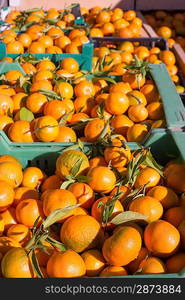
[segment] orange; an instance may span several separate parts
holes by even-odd
[[[118,34],[120,38],[126,38],[124,39],[129,38],[133,38],[134,36],[131,29],[128,27],[130,26],[126,27],[120,28]]]
[[[113,129],[114,133],[124,135],[122,136],[126,136],[127,132],[129,127],[133,126],[134,123],[125,115],[124,114],[122,115],[117,115],[111,119],[111,126]]]
[[[143,74],[139,74],[137,77],[136,74],[127,72],[128,73],[123,74],[123,78],[122,76],[124,82],[128,82],[129,83],[131,88],[134,89],[139,89],[144,85],[146,80],[144,79],[146,78],[141,75]]]
[[[117,277],[124,276],[128,275],[128,274],[125,268],[120,266],[109,266],[105,268],[104,268],[99,275],[99,277],[114,277],[119,276]]]
[[[178,205],[179,204],[179,200],[177,195],[172,189],[162,186],[157,186],[152,188],[147,192],[147,196],[153,197],[159,201],[162,205],[164,209],[167,209]]]
[[[96,105],[92,108],[92,109],[90,114],[92,118],[98,118],[98,114],[99,106],[98,104]],[[102,116],[106,121],[111,118],[111,114],[109,113],[105,110],[104,110],[102,114]]]
[[[125,42],[121,42],[119,46],[119,49],[123,51],[133,53],[134,51],[134,46],[132,42],[128,41],[123,41]]]
[[[71,42],[70,38],[64,35],[65,36],[60,37],[56,39],[55,40],[55,45],[63,50],[64,50],[66,46],[70,44]]]
[[[58,83],[55,87],[54,90],[60,94],[61,98],[65,98],[70,99],[73,97],[73,89],[72,85],[66,82],[62,82]]]
[[[42,32],[43,27],[40,25],[35,24],[31,26],[27,29],[26,33],[30,36],[33,41],[38,40],[39,37],[42,36],[43,33]]]
[[[5,228],[5,226],[3,218],[2,218],[0,214],[0,236],[2,236]],[[0,260],[1,262],[1,258],[0,256]]]
[[[63,179],[65,179],[67,176],[72,175],[71,172],[71,171],[75,164],[81,161],[81,164],[79,169],[76,173],[75,176],[84,174],[84,172],[88,169],[89,165],[89,162],[87,157],[84,153],[77,150],[66,150],[68,151],[64,151],[58,158],[56,162],[56,171],[59,176]]]
[[[42,206],[42,202],[34,199],[25,199],[25,200],[20,201],[16,208],[16,217],[19,223],[20,223],[30,228],[32,228],[33,227],[36,220],[36,219],[40,217],[40,222],[43,216]]]
[[[109,147],[105,148],[104,153],[104,157],[107,164],[111,163],[112,166],[117,168],[122,167],[123,167],[126,165],[127,165],[131,158],[131,154],[130,150],[128,146],[125,146],[125,148],[123,147]]]
[[[15,240],[21,244],[22,246],[26,245],[26,243],[30,240],[31,236],[31,232],[30,232],[28,227],[22,224],[15,224],[10,226],[7,232],[7,236]]]
[[[13,106],[13,112],[16,113],[24,106],[27,95],[28,94],[24,93],[20,92],[21,93],[17,93],[17,94],[12,96],[13,104],[14,108]]]
[[[185,184],[184,180],[185,172],[185,167],[184,165],[176,164],[172,164],[168,166],[165,169],[164,173],[166,181],[167,186],[168,186],[173,189],[179,192],[184,192],[185,190]]]
[[[107,164],[103,156],[97,156],[95,157],[90,159],[89,162],[89,168],[93,168],[99,166],[107,166]]]
[[[27,75],[28,74],[34,74],[36,71],[35,65],[34,67],[31,63],[28,62],[26,62],[21,65],[21,66]]]
[[[139,188],[146,184],[147,188],[149,187],[153,187],[157,185],[159,183],[160,179],[160,175],[155,169],[148,167],[145,168],[141,170],[140,171],[136,178],[135,185],[134,183],[135,188]]]
[[[167,65],[171,65],[175,64],[176,60],[174,55],[172,51],[168,50],[165,50],[161,52],[160,55],[160,60]]]
[[[20,78],[21,77],[23,76],[21,72],[16,70],[11,70],[5,73],[5,79],[10,83],[8,84],[14,85]]]
[[[100,30],[102,29],[96,28],[92,28],[90,31],[90,36],[93,37],[103,37],[104,36],[102,31]]]
[[[0,239],[0,252],[4,255],[12,249],[12,248],[21,247],[21,246],[18,242],[11,238],[5,236],[1,236]],[[1,267],[3,271],[2,265],[1,266]],[[0,262],[2,263],[2,261]]]
[[[92,250],[88,250],[82,253],[81,256],[84,261],[86,269],[86,275],[90,277],[98,276],[98,275],[103,269],[105,265],[105,261],[103,257],[103,256],[99,250],[95,249],[90,249]]]
[[[53,73],[51,71],[47,70],[41,70],[43,71],[39,71],[35,74],[34,75],[32,81],[35,82],[42,80],[52,80],[53,78]]]
[[[120,185],[119,190],[122,194],[120,195],[119,199],[122,203],[122,200],[124,200],[130,192],[130,189],[126,186],[121,186]],[[110,196],[114,196],[117,192],[118,191],[118,187],[116,187],[111,191]]]
[[[122,18],[120,19],[119,19],[115,21],[114,21],[113,25],[114,24],[115,29],[118,34],[120,30],[123,29],[127,28],[129,26],[129,22]],[[127,37],[129,37],[128,35]],[[123,32],[124,34],[124,31]]]
[[[128,142],[137,142],[139,143],[143,141],[146,137],[148,133],[148,130],[146,125],[142,124],[134,124],[134,125],[129,127],[127,133],[127,138]]]
[[[128,110],[128,115],[130,119],[134,122],[141,122],[147,119],[148,115],[148,111],[143,104],[138,104],[136,105],[130,106]]]
[[[74,209],[74,211],[73,215],[88,215],[87,209],[86,211],[84,208],[78,207]]]
[[[106,193],[104,194],[111,192],[114,187],[116,182],[116,178],[114,172],[107,167],[103,166],[98,166],[89,170],[88,175],[89,178],[88,183],[92,189],[96,192],[102,193]]]
[[[0,216],[3,221],[4,225],[4,229],[6,232],[8,228],[12,225],[17,223],[15,211],[15,210],[12,206],[8,208],[4,211],[0,213]]]
[[[157,220],[160,219],[163,213],[163,208],[161,204],[157,199],[147,196],[140,196],[133,200],[129,206],[129,210],[132,211],[140,213],[146,216],[147,216],[146,222],[152,222]]]
[[[141,262],[145,260],[146,260],[146,257],[147,259],[149,253],[147,249],[144,247],[142,247],[136,259],[135,259],[128,264],[128,268],[132,275],[133,274],[137,273],[137,271],[139,271],[141,267],[140,266]]]
[[[129,102],[128,98],[125,94],[116,92],[111,92],[108,97],[105,101],[105,107],[108,112],[115,115],[120,115],[126,112],[129,106]]]
[[[68,250],[64,252],[59,252],[53,253],[53,254],[50,258],[47,264],[47,273],[49,277],[54,278],[62,278],[69,277],[67,278],[76,277],[81,277],[85,275],[86,271],[85,263],[84,262],[80,255],[75,252],[72,250]]]
[[[61,118],[67,113],[68,113],[68,109],[65,104],[64,101],[58,100],[53,100],[45,104],[43,112],[44,112],[44,114],[47,118],[50,117],[55,119],[55,122],[60,121]],[[59,132],[59,126],[58,128],[58,132],[56,137],[58,136]]]
[[[136,16],[136,12],[133,10],[127,10],[129,11],[125,11],[124,14],[124,19],[128,21],[130,21],[134,20]]]
[[[170,28],[166,26],[164,26],[160,27],[157,31],[157,34],[162,37],[166,39],[168,39],[172,36],[172,32]]]
[[[31,130],[31,127],[29,122],[27,121],[23,121],[19,120],[17,121],[11,125],[8,131],[8,137],[9,137],[11,141],[15,142],[24,143],[32,143],[34,140],[34,136]]]
[[[106,239],[103,245],[102,251],[104,257],[108,263],[114,266],[125,266],[137,257],[141,248],[141,243],[142,243],[140,235],[136,229],[131,227],[125,226],[121,228],[110,237]]]
[[[158,101],[160,96],[159,97],[159,93],[155,85],[153,84],[146,84],[140,89],[142,90],[140,90],[143,95],[144,93],[144,95],[146,98],[148,103],[155,101]]]
[[[105,127],[105,121],[102,119],[94,119],[90,121],[89,121],[85,127],[84,132],[85,138],[86,136],[87,141],[92,142],[96,141],[100,136]],[[107,134],[110,130],[109,125],[106,132]]]
[[[5,161],[0,163],[0,180],[6,181],[9,184],[14,188],[19,186],[21,184],[23,177],[22,169],[21,168],[19,164],[16,163],[18,162],[9,161]]]
[[[0,130],[2,130],[6,132],[6,134],[10,126],[13,122],[13,119],[12,118],[5,115],[0,115]]]
[[[41,186],[41,191],[44,192],[46,190],[55,189],[59,189],[62,183],[62,180],[56,175],[52,175],[45,179]],[[33,197],[28,197],[31,198]]]
[[[26,102],[26,107],[35,114],[40,113],[42,113],[44,108],[44,106],[48,101],[46,96],[40,93],[33,93],[27,97]]]
[[[30,90],[30,92],[39,92],[39,90],[43,89],[50,90],[51,92],[52,88],[53,90],[51,82],[47,80],[39,80],[41,81],[34,82],[31,87]]]
[[[104,198],[100,198],[93,203],[91,211],[91,215],[99,222],[102,223],[103,220],[101,219],[103,218],[104,206],[105,205],[110,201],[111,201],[112,197],[102,197]],[[114,206],[114,208],[110,217],[110,221],[112,219],[118,214],[124,211],[123,207],[120,201],[118,200],[116,200]],[[101,202],[104,205],[99,206]]]
[[[173,207],[168,209],[165,213],[164,215],[164,219],[176,227],[178,227],[185,218],[185,207],[177,206],[178,207]]]
[[[91,208],[92,204],[94,201],[95,195],[93,191],[89,185],[85,183],[79,182],[75,182],[77,183],[73,183],[69,186],[68,190],[73,193],[73,194],[76,198],[77,199],[77,203],[80,204],[81,207],[87,209]]]
[[[58,27],[53,27],[55,26],[51,27],[47,32],[47,35],[53,39],[59,38],[60,37],[64,35],[63,31]]]
[[[178,227],[178,230],[180,234],[182,248],[185,249],[185,220],[183,220]]]
[[[61,62],[60,64],[61,68],[73,74],[78,72],[79,70],[79,65],[77,61],[75,59],[71,58],[64,58]]]
[[[49,142],[54,141],[57,137],[59,133],[59,129],[58,122],[51,116],[43,116],[45,117],[40,117],[35,125],[35,133],[38,139],[43,142]]]
[[[6,181],[0,180],[0,212],[5,210],[13,203],[14,197],[15,194],[12,186],[8,183]]]
[[[32,42],[32,40],[30,36],[26,33],[20,33],[22,34],[18,35],[17,40],[24,46],[22,47],[28,48]]]
[[[13,42],[9,42],[6,46],[6,53],[17,54],[23,54],[24,52],[24,48],[22,44],[23,43],[21,43],[18,41],[11,41]]]
[[[140,265],[141,270],[141,274],[159,274],[166,273],[166,268],[164,262],[160,259],[156,257],[149,257],[142,261]]]
[[[153,102],[148,105],[147,106],[146,108],[148,112],[148,117],[153,120],[157,120],[165,118],[164,117],[163,104],[160,102]]]
[[[95,89],[93,83],[89,81],[85,80],[84,80],[82,81],[81,81],[76,85],[74,89],[75,95],[77,97],[85,96],[92,97],[95,95]]]
[[[128,65],[132,62],[133,58],[133,56],[130,52],[126,51],[122,53],[121,54],[122,63],[124,63]]]
[[[27,187],[33,189],[38,189],[40,185],[41,185],[44,180],[46,176],[43,171],[36,167],[29,167],[25,169],[24,168],[23,175],[22,186],[25,187]]]
[[[46,58],[44,59],[37,63],[39,64],[36,65],[36,69],[39,71],[43,70],[47,70],[54,71],[56,67],[55,68],[55,64],[51,61],[48,59]]]
[[[32,199],[39,200],[39,195],[38,191],[37,191],[34,189],[27,187],[18,187],[13,191],[15,192],[13,206],[15,206],[16,207],[19,203],[20,202],[23,200],[28,199]]]
[[[50,190],[46,191],[42,198],[43,202],[43,209],[45,216],[47,216],[53,211],[56,209],[62,209],[67,207],[70,206],[76,205],[77,201],[76,198],[70,191],[62,189],[57,189],[53,190]],[[62,222],[72,215],[74,211],[72,210],[58,221],[56,222]]]
[[[55,140],[53,141],[56,142],[75,142],[77,141],[77,137],[75,132],[72,128],[65,126],[60,126],[59,129],[59,133]]]
[[[87,97],[89,96],[79,96],[81,97],[77,97],[74,102],[74,105],[76,112],[80,112],[79,111],[86,114],[90,114],[90,113],[94,106],[94,99],[92,98]]]
[[[7,115],[9,111],[11,114],[13,111],[13,109],[14,105],[11,97],[7,95],[0,94],[0,115]]]
[[[175,254],[169,258],[168,258],[166,262],[167,272],[170,273],[178,273],[182,271],[184,269],[185,265],[185,253],[181,252],[180,252],[176,254]]]
[[[32,54],[39,53],[45,53],[45,45],[44,47],[43,43],[35,41],[36,42],[32,42],[29,47],[28,49],[29,53],[34,53]]]
[[[110,16],[109,12],[108,12],[104,10],[103,10],[99,12],[96,18],[96,23],[98,23],[102,24],[110,22]]]
[[[99,245],[101,241],[102,237],[102,233],[100,225],[97,220],[92,217],[93,216],[83,215],[77,215],[71,217],[67,220],[66,220],[61,228],[60,234],[60,238],[63,243],[68,247],[78,253],[95,247]]]
[[[0,94],[5,95],[11,96],[15,95],[15,90],[11,87],[8,85],[1,85],[0,88]]]
[[[89,118],[89,116],[87,114],[83,113],[75,113],[75,115],[74,113],[69,121],[69,123],[73,124],[76,123],[80,122],[85,119]]]
[[[3,277],[8,278],[33,278],[34,276],[34,272],[31,265],[31,262],[27,254],[24,249],[20,248],[14,248],[10,250],[9,250],[3,258],[1,264],[2,271]]]
[[[126,94],[132,91],[131,87],[130,87],[129,83],[125,82],[118,82],[118,83],[111,85],[110,90],[111,93],[118,93],[116,92]],[[107,99],[107,98],[108,97],[104,98]]]
[[[180,240],[180,235],[177,229],[172,225],[170,223],[163,220],[157,220],[147,225],[144,232],[144,241],[146,246],[148,250],[159,257],[164,257],[172,255],[173,253],[177,248],[179,244]]]

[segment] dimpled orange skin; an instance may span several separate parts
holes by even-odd
[[[180,239],[180,235],[177,229],[172,225],[170,223],[163,220],[157,220],[147,225],[144,232],[144,241],[147,248],[150,251],[155,255],[159,257],[164,257],[169,256],[174,253],[174,252],[177,248],[179,245]]]
[[[45,216],[48,216],[53,210],[57,209],[61,209],[65,208],[69,206],[76,205],[77,201],[76,198],[70,191],[62,189],[57,189],[55,190],[48,190],[44,196],[43,194],[43,209]],[[67,218],[72,215],[74,211],[72,210],[58,221],[59,222],[63,222]]]
[[[80,182],[76,182],[76,183],[71,184],[68,189],[68,190],[74,194],[77,200],[77,204],[78,202],[82,208],[89,209],[92,205],[94,201],[95,195],[93,191],[88,184]]]
[[[36,132],[35,133],[38,139],[43,142],[49,142],[54,141],[57,137],[59,133],[59,128],[58,123],[53,117],[49,116],[46,116],[39,118],[37,123],[36,124],[36,129],[35,127]]]
[[[103,245],[102,251],[104,257],[109,264],[116,266],[125,266],[137,257],[141,248],[142,242],[141,237],[138,231],[134,228],[127,226],[125,226],[121,228],[110,237],[106,239]]]
[[[114,172],[112,171],[107,167],[101,166],[97,166],[97,167],[90,169],[87,176],[91,177],[90,178],[90,179],[88,182],[88,183],[92,189],[96,192],[109,193],[114,187],[116,182],[116,178]]]
[[[103,256],[99,250],[95,249],[91,249],[82,253],[81,257],[82,257],[85,263],[86,269],[86,275],[92,277],[96,276],[101,272],[105,265],[105,261],[103,257]]]
[[[142,262],[141,262],[140,266],[141,270],[141,274],[161,274],[166,273],[166,267],[163,261],[160,259],[156,257],[148,257]]]
[[[127,165],[131,158],[131,154],[130,150],[128,146],[126,146],[126,149],[122,147],[123,148],[117,147],[107,147],[104,152],[105,162],[106,160],[107,164],[111,162],[112,166],[117,168],[122,167],[123,167],[126,165]]]
[[[14,199],[15,191],[14,193],[13,187],[6,182],[2,180],[0,180],[0,212],[5,210],[13,203]]]
[[[105,121],[100,119],[96,119],[89,121],[85,127],[85,128],[84,132],[85,136],[89,142],[92,142],[97,140],[100,136],[102,132],[105,127]],[[107,130],[108,132],[108,129]]]
[[[62,278],[69,277],[67,278],[74,277],[81,277],[85,275],[86,271],[85,264],[83,260],[80,255],[76,253],[72,250],[68,250],[64,252],[57,252],[52,255],[49,260],[47,264],[47,273],[50,278]]]
[[[142,169],[138,175],[136,179],[135,184],[134,183],[135,188],[138,188],[144,185],[145,184],[147,184],[147,187],[153,187],[157,185],[159,183],[160,179],[160,174],[155,170],[152,168],[148,167],[143,169]]]
[[[75,215],[66,220],[61,228],[60,235],[60,240],[68,247],[79,253],[84,251],[90,249],[97,247],[100,243],[102,239],[102,234],[101,227],[98,221],[91,216],[87,215]]]
[[[2,273],[5,278],[32,278],[34,277],[34,273],[32,268],[31,266],[31,262],[24,249],[20,248],[12,248],[11,250],[7,252],[3,259],[1,263],[2,269]]]
[[[21,165],[16,162],[10,161],[0,162],[0,180],[6,181],[8,183],[14,188],[19,186],[21,183],[23,178],[23,174],[22,170],[20,166]]]
[[[129,210],[132,211],[140,213],[146,216],[147,216],[146,222],[152,222],[156,220],[160,219],[163,213],[163,208],[160,202],[156,199],[152,197],[147,196],[141,197],[138,197],[132,201],[129,207]]]
[[[147,196],[153,197],[157,199],[162,204],[164,209],[166,209],[170,208],[174,206],[178,206],[179,202],[179,200],[177,194],[171,189],[167,187],[161,186],[157,186],[152,188],[147,192]]]
[[[127,96],[126,95],[126,94],[118,92],[111,92],[108,97],[105,101],[105,107],[108,112],[115,115],[119,115],[124,114],[127,110],[129,106],[129,101]]]

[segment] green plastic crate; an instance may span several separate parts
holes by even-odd
[[[88,71],[90,71],[92,70],[92,66],[93,48],[93,44],[90,42],[85,44],[82,47],[82,53],[78,54],[63,53],[61,54],[50,54],[46,53],[40,54],[34,54],[36,58],[40,59],[45,58],[49,58],[55,62],[56,62],[65,58],[70,57],[74,58],[79,64],[81,69]],[[21,55],[19,54],[10,54],[6,53],[6,46],[4,43],[0,43],[0,60],[4,58],[5,57],[10,57],[14,59]],[[29,53],[25,53],[24,55],[29,55]],[[3,72],[3,73],[5,72],[1,69]],[[16,69],[15,65],[14,66]]]
[[[167,129],[160,128],[151,130],[141,145],[145,147],[151,147],[154,155],[159,161],[161,163],[165,163],[173,156],[179,155],[171,137],[171,128],[174,131],[180,130],[185,124],[184,120],[185,114],[185,109],[179,96],[176,91],[175,87],[169,76],[165,65],[161,64],[161,65],[150,65],[151,74],[159,90],[163,102],[167,125]],[[40,163],[44,168],[44,166],[50,169],[52,164],[52,160],[55,160],[57,153],[60,153],[65,147],[73,145],[68,143],[53,143],[55,142],[47,143],[38,142],[32,143],[17,143],[11,142],[4,132],[0,130],[0,154],[11,153],[17,157],[21,157],[21,161],[25,167],[28,161],[34,163]],[[3,73],[10,69],[20,70],[20,65],[16,63],[4,63],[6,62],[0,64],[0,73]],[[141,147],[136,143],[128,143],[128,144],[133,151]],[[48,155],[50,155],[50,159],[48,161]],[[36,161],[35,157],[38,157],[37,162]],[[90,145],[87,142],[87,147]],[[49,163],[48,167],[45,165]],[[92,78],[94,76],[88,76]]]

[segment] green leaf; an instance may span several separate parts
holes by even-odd
[[[80,169],[83,162],[83,158],[81,157],[79,157],[79,158],[75,164],[70,171],[71,176],[74,178],[76,177]]]
[[[91,180],[91,178],[92,177],[88,176],[79,175],[75,177],[76,181],[79,182],[84,182],[85,183]]]
[[[58,221],[63,217],[65,216],[77,207],[81,205],[77,204],[75,205],[66,207],[66,208],[61,209],[57,209],[51,212],[49,216],[44,220],[42,224],[44,229],[46,229],[50,227],[52,225]]]
[[[30,27],[35,24],[38,24],[34,21],[30,22],[28,22],[21,27],[20,29],[21,31],[25,31]]]
[[[26,108],[24,107],[22,107],[20,111],[20,120],[22,121],[26,121],[31,122],[34,118],[34,116],[32,112]]]
[[[63,125],[66,124],[68,117],[75,111],[73,110],[67,113],[62,117],[61,118],[59,122],[59,125]]]
[[[32,265],[34,270],[38,277],[39,278],[44,278],[44,277],[40,268],[39,265],[36,255],[34,250],[32,250],[31,259]]]
[[[99,207],[106,205],[101,201],[100,201],[97,206],[97,208],[101,208]]]
[[[52,91],[45,89],[40,89],[39,92],[44,95],[54,99],[62,100],[62,98],[56,93]]]
[[[60,189],[66,189],[70,186],[69,185],[75,182],[75,180],[71,179],[69,180],[67,180],[62,183],[60,187]]]
[[[115,216],[110,222],[115,225],[119,225],[127,222],[134,221],[144,220],[146,221],[148,217],[149,216],[146,216],[142,214],[136,212],[130,211],[127,211],[123,212]]]
[[[101,80],[104,80],[113,84],[116,84],[116,82],[113,78],[109,77],[101,77]]]
[[[49,237],[45,240],[48,242],[53,246],[61,251],[66,251],[67,249],[64,244],[63,244],[56,240],[50,237]]]
[[[104,118],[105,105],[103,101],[98,105],[98,107],[96,111],[99,118],[102,119]]]
[[[163,166],[159,165],[154,158],[151,152],[149,150],[143,163],[143,164],[156,170],[162,177],[164,176],[163,173]]]
[[[79,149],[83,150],[84,148],[84,143],[79,139],[77,140],[79,148]]]
[[[109,119],[105,124],[104,128],[101,133],[98,139],[98,141],[99,141],[105,137],[108,132],[109,124]]]

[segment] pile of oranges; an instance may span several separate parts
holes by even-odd
[[[158,47],[154,47],[149,50],[146,46],[138,45],[137,46],[138,42],[134,43],[129,41],[124,41],[115,45],[110,45],[110,47],[104,46],[97,48],[95,48],[93,60],[94,70],[96,70],[98,64],[98,68],[105,72],[107,72],[111,75],[123,75],[126,71],[126,67],[134,62],[136,55],[139,60],[142,60],[148,62],[152,64],[158,64],[163,63],[165,64],[172,79],[176,84],[179,83],[178,68],[176,64],[176,59],[174,53],[170,50],[162,50]]]
[[[93,77],[92,80],[87,80],[80,68],[78,62],[72,58],[66,58],[59,62],[57,67],[52,61],[45,59],[35,63],[35,66],[22,58],[21,66],[27,74],[25,78],[20,71],[15,70],[11,70],[2,75],[2,79],[3,83],[0,87],[0,130],[4,130],[7,134],[10,140],[14,142],[76,142],[78,137],[82,141],[91,142],[95,142],[104,137],[119,134],[123,140],[131,142],[142,142],[151,128],[165,128],[165,117],[162,103],[157,89],[153,81],[144,77],[142,74],[135,74],[128,71],[123,74],[122,81],[111,83],[102,77]]]
[[[81,9],[82,14],[87,22],[85,26],[79,26],[74,24],[75,16],[67,10],[62,10],[50,9],[46,12],[40,9],[31,10],[22,12],[14,10],[9,13],[6,18],[5,21],[10,24],[10,29],[5,30],[0,34],[1,39],[6,45],[6,49],[7,53],[13,53],[20,54],[25,52],[34,53],[71,53],[76,54],[81,52],[82,45],[89,42],[89,36],[95,37],[112,36],[117,36],[126,38],[139,37],[141,34],[142,21],[137,17],[135,11],[130,11],[124,12],[122,9],[118,8],[112,10],[96,7],[91,10]],[[19,33],[16,33],[16,28]]]
[[[71,53],[76,54],[81,53],[82,45],[89,42],[86,32],[85,27],[84,29],[74,25],[75,17],[72,13],[64,13],[64,11],[58,11],[55,9],[49,9],[46,13],[42,10],[38,10],[28,13],[17,11],[13,11],[8,14],[5,21],[11,24],[11,28],[2,32],[0,36],[2,41],[6,44],[6,49],[7,53],[13,53],[20,54],[25,52],[34,53],[55,53],[59,54],[64,53]],[[21,33],[16,33],[15,29],[21,21],[21,28],[16,29]],[[69,28],[71,30],[66,30]]]
[[[150,14],[145,14],[145,17],[147,21],[156,31],[158,35],[162,37],[167,39],[169,43],[169,47],[171,47],[174,45],[175,41],[181,45],[184,50],[185,50],[185,12],[175,12],[177,13],[166,11],[157,11],[153,12],[150,12]]]
[[[40,169],[36,167],[28,167],[23,170],[19,161],[10,155],[4,155],[0,157],[0,256],[1,266],[0,271],[1,277],[10,278],[55,277],[91,277],[98,276],[102,277],[149,274],[178,273],[185,267],[185,185],[184,181],[185,173],[185,166],[179,164],[175,161],[171,161],[164,167],[155,164],[151,167],[150,153],[145,148],[132,154],[128,146],[120,145],[120,140],[116,138],[114,147],[104,147],[102,155],[91,157],[78,150],[67,149],[58,156],[56,163],[56,170],[55,174],[48,176]]]

